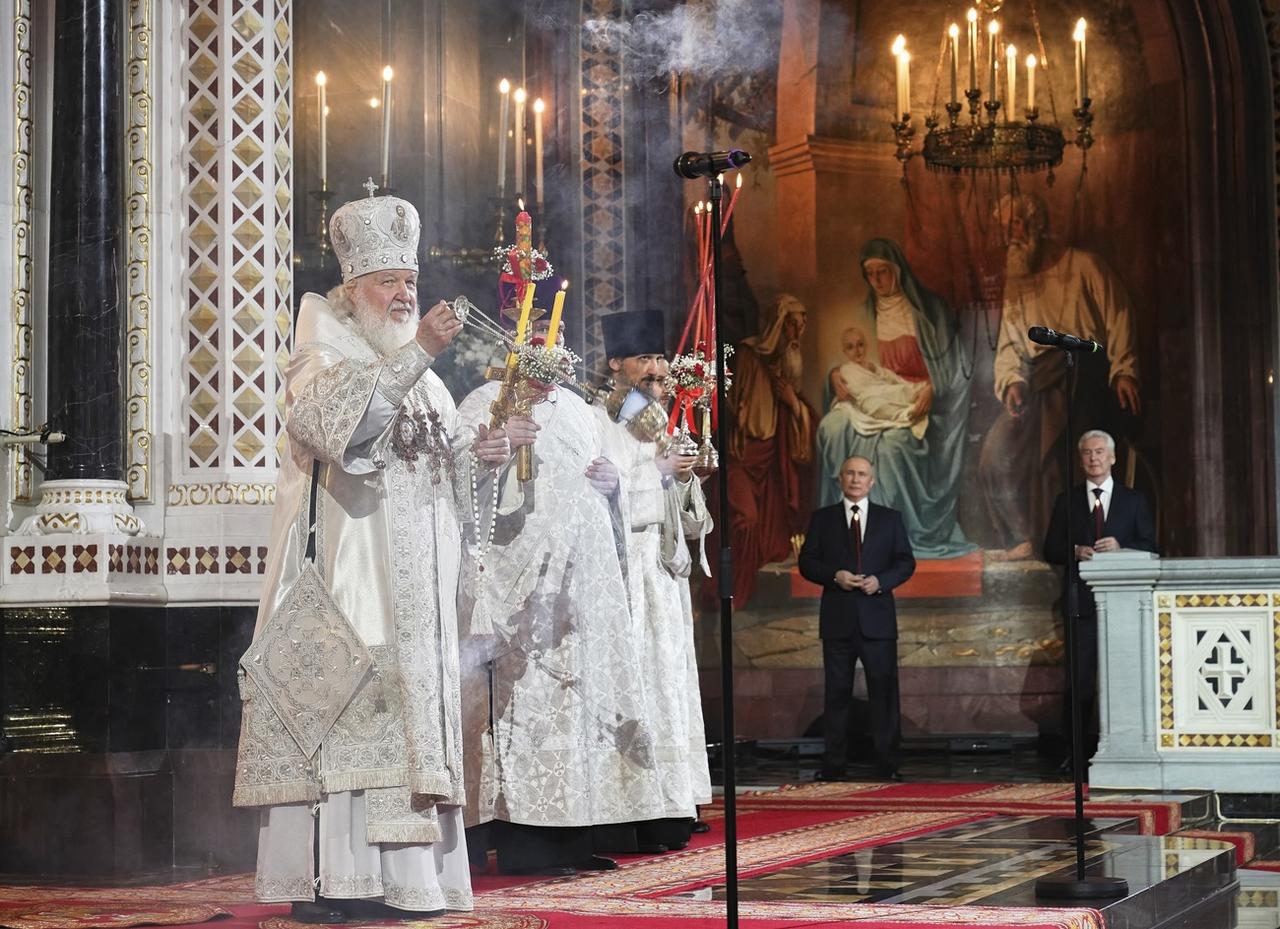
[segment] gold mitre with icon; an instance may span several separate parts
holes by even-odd
[[[334,212],[329,225],[331,243],[338,261],[344,283],[369,273],[382,270],[418,270],[418,248],[421,226],[418,212],[410,202],[394,196],[373,196],[371,181],[364,186],[370,189],[370,196],[348,202]]]

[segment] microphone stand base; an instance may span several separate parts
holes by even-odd
[[[1103,876],[1091,876],[1083,878],[1077,878],[1073,876],[1047,876],[1036,880],[1035,893],[1038,898],[1061,900],[1079,900],[1102,899],[1122,897],[1128,894],[1127,881],[1123,878]]]

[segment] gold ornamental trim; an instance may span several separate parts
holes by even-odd
[[[92,505],[116,505],[127,506],[125,490],[93,488],[49,488],[42,489],[41,506]]]
[[[1172,614],[1167,611],[1158,612],[1157,623],[1158,637],[1159,693],[1160,729],[1167,732],[1173,729],[1174,718],[1172,638]],[[1165,744],[1172,744],[1170,738]]]
[[[270,506],[275,504],[276,488],[275,483],[245,483],[218,482],[169,485],[167,499],[168,506],[176,507],[216,505],[247,505]]]
[[[31,0],[15,0],[13,25],[14,59],[13,81],[14,139],[12,156],[14,213],[12,262],[13,284],[11,300],[13,322],[11,428],[16,431],[29,431],[32,427],[32,348],[33,338],[32,295],[33,268],[31,243],[32,235],[33,195],[31,176],[31,55],[30,50]],[[10,495],[13,502],[31,502],[33,490],[33,468],[21,445],[9,450],[11,480]]]
[[[1269,607],[1270,603],[1269,594],[1256,592],[1248,593],[1218,592],[1207,593],[1179,594],[1175,596],[1175,604],[1178,609],[1195,608]]]
[[[1179,747],[1232,748],[1269,748],[1273,746],[1273,740],[1271,734],[1259,733],[1242,734],[1220,733],[1184,733],[1178,735],[1177,743]]]
[[[129,0],[129,45],[126,72],[129,100],[126,141],[128,156],[126,219],[128,232],[126,285],[128,301],[126,330],[127,400],[126,482],[130,501],[151,501],[151,458],[152,452],[150,323],[152,304],[150,257],[152,241],[151,193],[152,185],[152,140],[150,130],[152,116],[151,59],[153,0]]]

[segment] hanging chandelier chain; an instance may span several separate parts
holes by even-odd
[[[1029,0],[1029,6],[1040,60],[1039,64],[1044,68],[1046,86],[1049,98],[1049,107],[1051,119],[1055,125],[1058,121],[1054,91],[1054,84],[1050,70],[1050,65],[1047,58],[1038,12],[1034,0]]]

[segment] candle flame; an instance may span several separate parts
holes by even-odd
[[[519,211],[523,212],[525,208],[524,202],[523,198],[518,198],[517,203]]]
[[[380,107],[380,100],[376,97],[372,97],[367,101],[370,108],[376,109]]]
[[[1084,18],[1080,18],[1076,23],[1073,38],[1075,42],[1081,42],[1085,40],[1085,37],[1087,25]]]
[[[743,175],[739,172],[736,178],[735,187],[739,189],[742,187],[743,181]]]
[[[959,27],[957,23],[952,23],[948,28],[948,34],[950,38],[954,39],[958,38],[959,32]]]
[[[988,24],[988,31],[991,36],[994,36],[998,34],[1000,30],[1000,26],[998,20],[991,20]]]
[[[498,85],[500,93],[504,94],[504,95],[510,92],[511,86],[509,80],[503,77]]]
[[[971,23],[976,23],[978,19],[978,13],[976,9],[971,7],[967,12],[966,17],[967,21]]]
[[[317,86],[324,87],[328,81],[324,71],[318,71],[315,76],[315,82]]]
[[[695,202],[694,211],[695,215],[700,215],[703,210],[703,205],[701,201]]]
[[[566,291],[569,287],[569,283],[568,279],[563,279],[560,290]]]
[[[535,113],[540,114],[544,112],[545,108],[545,104],[541,97],[534,100],[533,109]]]
[[[382,78],[384,82],[390,82],[393,78],[393,69],[388,65],[382,69]]]
[[[898,56],[904,52],[906,44],[905,35],[899,34],[892,43],[891,52],[894,56]]]
[[[1016,47],[1011,44],[1007,46],[1006,53],[1007,56],[1011,65],[1016,61],[1017,51]]]
[[[514,93],[514,99],[519,104],[523,104],[527,97],[525,89],[522,87],[517,87]]]
[[[1026,65],[1028,69],[1035,69],[1039,63],[1035,54],[1028,54],[1026,61]]]

